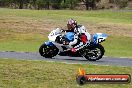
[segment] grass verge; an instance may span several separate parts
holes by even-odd
[[[39,47],[43,42],[47,40],[47,34],[53,29],[57,27],[63,27],[66,25],[66,21],[70,18],[75,18],[79,23],[80,24],[84,24],[90,33],[96,33],[101,32],[106,33],[111,36],[109,36],[106,42],[103,43],[104,46],[106,50],[106,55],[109,56],[113,56],[132,57],[131,47],[132,43],[132,23],[132,19],[131,21],[132,16],[132,12],[122,12],[118,11],[118,12],[106,10],[98,11],[90,11],[62,10],[24,10],[12,9],[8,9],[0,8],[0,51],[18,51],[33,52],[37,52]]]
[[[132,47],[131,48],[132,40],[131,42],[132,38],[130,37],[123,37],[109,36],[107,40],[103,43],[102,44],[104,47],[106,52],[105,53],[106,56],[119,57],[132,57],[132,51],[131,53]],[[18,51],[31,52],[38,52],[39,48],[41,44],[48,40],[46,37],[40,36],[36,36],[38,37],[35,37],[29,40],[27,39],[21,40],[15,39],[17,40],[13,39],[15,40],[8,39],[10,40],[3,40],[0,44],[0,50],[3,51],[16,51],[20,52]]]
[[[82,86],[78,86],[75,80],[76,75],[78,71],[78,68],[84,68],[88,74],[128,74],[132,75],[132,67],[127,67],[109,66],[101,66],[85,64],[67,64],[55,62],[37,61],[24,60],[8,59],[2,59],[1,57],[0,62],[0,87],[3,88],[83,88],[98,88],[96,87],[101,88],[130,88],[132,87],[131,83],[129,84],[89,84]]]
[[[132,57],[132,50],[131,52],[132,48],[131,46],[132,44],[132,40],[131,42],[132,38],[132,37],[124,37],[120,36],[122,37],[116,36],[108,36],[108,38],[103,44],[104,47],[106,52],[105,51],[105,55],[109,56],[120,57]]]

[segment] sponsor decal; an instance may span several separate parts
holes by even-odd
[[[131,76],[128,74],[86,74],[84,69],[79,68],[79,74],[76,76],[76,80],[79,85],[82,85],[86,83],[109,83],[114,84],[119,83],[124,84],[132,82],[131,81]]]

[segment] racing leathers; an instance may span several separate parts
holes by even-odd
[[[87,31],[84,26],[80,25],[77,25],[74,30],[70,30],[70,31],[69,30],[65,32],[73,32],[74,32],[74,40],[69,43],[69,47],[71,48],[72,52],[75,52],[80,49],[87,45],[89,45],[91,37],[89,33]],[[80,40],[81,40],[81,41],[80,42]]]

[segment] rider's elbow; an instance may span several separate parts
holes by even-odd
[[[77,39],[73,40],[75,41],[69,43],[69,45],[73,45],[77,43]]]

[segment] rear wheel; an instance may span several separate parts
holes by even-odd
[[[95,46],[89,51],[91,52],[87,52],[89,53],[84,56],[87,60],[91,61],[95,61],[101,59],[104,54],[105,51],[103,46],[100,44],[99,44]]]
[[[57,55],[59,51],[55,46],[48,46],[45,44],[44,44],[40,46],[39,51],[40,55],[46,58],[51,58]]]

